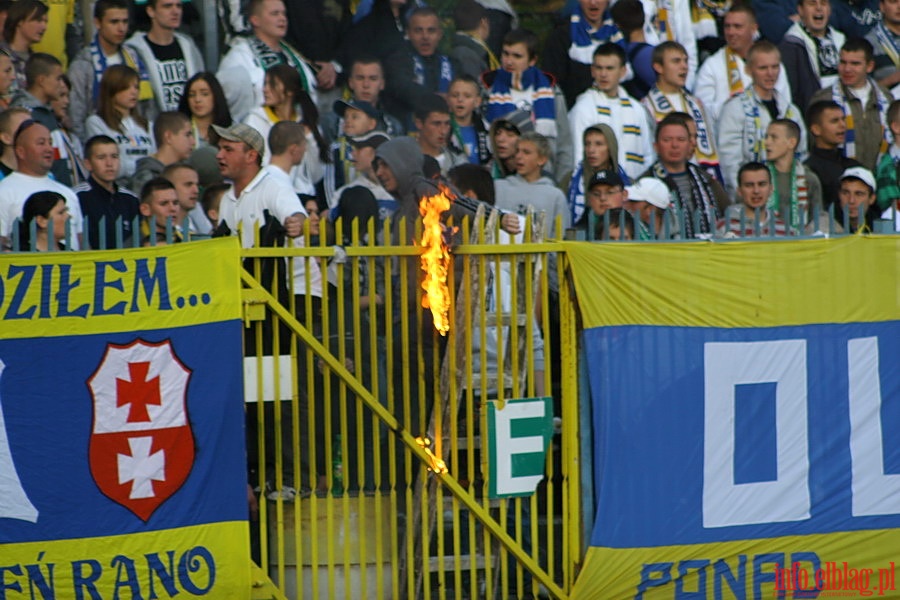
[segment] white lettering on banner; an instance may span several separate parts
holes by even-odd
[[[3,415],[2,406],[0,404],[0,518],[6,518],[37,522],[38,512],[27,496],[18,476],[12,456]],[[6,365],[0,359],[0,377]]]
[[[882,400],[879,373],[879,357],[877,336],[847,340],[848,365],[850,436],[850,447],[852,471],[852,516],[868,516],[900,513],[900,475],[888,475],[884,474],[883,427],[881,416]]]
[[[541,435],[517,437],[512,436],[512,422],[522,419],[542,418],[546,416],[546,402],[542,399],[529,402],[507,402],[503,409],[495,410],[496,462],[496,491],[498,495],[514,495],[532,493],[543,478],[543,474],[520,476],[513,476],[513,459],[515,455],[540,453],[540,457],[545,455],[544,439]]]
[[[703,479],[703,525],[708,528],[763,523],[805,520],[810,518],[809,459],[807,432],[807,372],[805,339],[772,341],[727,343],[708,343],[704,345],[704,456]],[[758,383],[776,383],[775,410],[777,476],[775,481],[734,484],[735,438],[735,385]]]

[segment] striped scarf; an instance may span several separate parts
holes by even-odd
[[[793,160],[790,173],[790,212],[787,224],[792,229],[796,229],[801,223],[801,214],[805,214],[808,208],[808,187],[804,168],[797,160]],[[773,191],[766,204],[766,208],[779,215],[780,201],[780,195],[777,185],[777,174],[774,162],[767,162],[773,187]]]
[[[881,20],[874,27],[874,34],[884,52],[888,56],[895,67],[900,67],[900,49],[897,44],[896,40],[896,36],[885,27]]]
[[[601,91],[595,86],[593,88],[599,96],[608,98],[612,104],[617,103],[624,108],[633,108],[634,104],[629,96],[620,89],[618,98],[610,98],[606,93]],[[613,124],[613,112],[612,107],[598,104],[594,107],[598,116],[597,123]],[[633,135],[639,138],[642,134],[642,126],[638,123],[628,123],[622,123],[622,135]],[[624,155],[625,161],[641,165],[645,164],[643,154],[632,152],[626,150]],[[619,143],[623,144],[623,139],[619,139]],[[621,123],[622,118],[618,117]]]
[[[728,79],[730,97],[742,93],[744,90],[742,75],[742,70],[738,65],[737,56],[730,48],[726,47],[725,50],[726,68]]]
[[[855,120],[848,100],[853,95],[848,88],[846,95],[842,89],[842,85],[839,81],[832,85],[832,99],[841,106],[845,116],[846,128],[844,148],[845,156],[849,158],[856,158],[856,141]],[[890,102],[875,82],[869,78],[868,82],[871,87],[871,94],[874,99],[882,130],[882,136],[880,153],[884,153],[892,142],[892,137],[886,122],[886,113]],[[861,113],[865,113],[866,107],[861,105]]]
[[[762,121],[760,109],[762,102],[751,87],[740,96],[745,118],[744,131],[744,139],[751,143],[752,155],[752,161],[765,162],[765,149],[764,142],[766,131]],[[792,120],[801,124],[804,120],[792,104],[788,104],[784,114],[778,117]]]
[[[146,100],[153,99],[154,95],[146,68],[140,58],[129,49],[121,45],[118,52],[122,60],[121,64],[128,66],[139,73],[139,100]],[[89,47],[94,74],[92,91],[94,100],[98,97],[99,85],[103,75],[108,67],[107,58],[100,48],[98,37],[96,33]]]
[[[670,14],[673,9],[671,0],[658,0],[657,25],[660,35],[661,41],[674,41],[674,32],[672,29],[672,23],[670,18]]]
[[[653,175],[657,178],[666,183],[675,199],[674,203],[676,211],[680,214],[686,239],[694,238],[698,234],[712,234],[719,219],[718,208],[713,192],[707,180],[703,177],[704,171],[699,167],[690,163],[686,165],[692,191],[689,197],[683,197],[677,184],[659,161],[651,167]],[[695,232],[694,227],[695,215],[699,215],[699,231]]]
[[[571,44],[568,52],[569,58],[578,63],[591,65],[594,51],[601,43],[610,42],[615,42],[622,38],[621,33],[612,20],[608,13],[604,13],[604,19],[601,25],[597,30],[592,32],[590,24],[586,21],[580,6],[570,18],[570,31]]]
[[[699,101],[691,95],[681,90],[680,94],[688,113],[693,117],[697,128],[697,146],[696,151],[700,164],[706,167],[719,166],[719,161],[714,140],[707,125],[705,111]],[[654,114],[654,118],[658,122],[669,113],[676,111],[664,93],[654,86],[648,93],[645,99],[648,109]]]
[[[255,36],[250,36],[247,40],[250,48],[253,53],[256,60],[261,67],[266,70],[275,65],[285,63],[295,68],[299,73],[304,91],[308,92],[312,92],[312,84],[308,81],[304,65],[315,71],[310,63],[296,50],[288,44],[282,41],[279,45],[279,52],[275,52],[264,42]]]
[[[451,134],[448,144],[449,149],[465,154],[474,164],[487,165],[493,156],[490,150],[490,135],[477,111],[472,117],[472,126],[474,130],[476,138],[476,145],[472,150],[476,161],[472,161],[473,157],[466,148],[461,129],[453,115],[451,115]]]
[[[552,131],[555,138],[556,130],[556,115],[553,85],[549,78],[537,67],[533,66],[525,70],[521,76],[521,90],[531,90],[531,111],[535,119],[535,128],[539,133],[550,135],[544,131]],[[501,69],[494,72],[495,76],[489,92],[486,110],[486,119],[491,123],[498,118],[511,112],[518,108],[514,102],[511,92],[512,73]]]

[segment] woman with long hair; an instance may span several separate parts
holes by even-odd
[[[597,172],[605,169],[615,171],[626,185],[630,185],[630,179],[618,163],[618,144],[615,134],[607,124],[598,123],[585,129],[583,136],[583,157],[572,174],[569,183],[563,188],[567,190],[568,205],[571,212],[571,222],[577,227],[583,228],[587,226],[591,208],[586,201],[586,193],[590,181]]]
[[[16,75],[16,82],[11,91],[26,88],[25,65],[32,52],[32,46],[41,41],[48,25],[49,6],[39,0],[18,0],[10,3],[6,19],[3,26],[3,38],[2,49],[8,52],[13,64]]]
[[[149,123],[140,113],[137,108],[139,97],[139,73],[126,65],[114,65],[105,71],[100,82],[97,113],[89,117],[86,122],[86,135],[88,139],[96,135],[107,135],[117,141],[120,153],[120,165],[118,181],[125,187],[129,187],[130,180],[135,171],[138,160],[155,152],[155,145],[149,131]]]
[[[44,191],[31,194],[24,204],[22,217],[19,222],[18,239],[18,249],[24,251],[49,251],[52,245],[54,250],[65,250],[66,225],[70,218],[64,197],[60,193],[51,191]]]
[[[190,118],[198,147],[204,144],[210,145],[209,138],[210,126],[215,125],[225,128],[229,127],[233,122],[222,86],[213,73],[203,71],[196,74],[187,81],[183,94],[180,100],[178,110]]]
[[[232,125],[233,121],[223,89],[217,78],[211,72],[199,72],[188,80],[179,103],[179,111],[189,117],[191,121],[195,140],[195,147],[188,161],[198,172],[201,187],[206,187],[223,181],[216,158],[217,149],[210,139],[211,125],[227,128]]]
[[[318,110],[308,93],[304,91],[301,78],[296,69],[284,64],[272,66],[266,73],[263,87],[264,105],[253,109],[246,117],[245,123],[258,130],[266,140],[273,124],[289,119],[300,123],[305,127],[308,149],[301,164],[291,173],[296,192],[311,195],[316,195],[316,184],[320,182],[325,174],[323,164],[330,161],[328,145],[319,129],[319,115]],[[269,163],[270,151],[267,140],[265,151],[264,163]]]

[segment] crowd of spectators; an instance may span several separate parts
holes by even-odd
[[[632,227],[634,239],[792,235],[868,230],[880,216],[893,222],[899,198],[900,139],[900,2],[835,0],[669,1],[655,0],[576,0],[544,38],[519,26],[515,9],[505,0],[458,0],[442,15],[423,1],[373,0],[354,8],[344,1],[327,10],[321,3],[273,0],[230,1],[221,6],[227,42],[215,73],[206,70],[202,53],[184,29],[182,0],[151,0],[135,10],[124,0],[99,0],[93,4],[93,36],[79,44],[76,4],[18,0],[0,3],[0,236],[5,247],[74,249],[154,244],[251,229],[236,221],[249,218],[259,227],[279,213],[283,231],[288,217],[301,223],[312,208],[327,224],[361,204],[378,206],[376,218],[417,215],[405,193],[416,187],[377,155],[381,144],[408,136],[423,164],[399,170],[446,182],[452,168],[470,164],[491,175],[495,185],[490,201],[507,214],[534,209],[591,239],[610,239],[611,215],[621,237]],[[304,140],[286,172],[272,165],[271,131],[280,122],[299,123]],[[66,199],[65,226],[53,226],[55,211],[25,207],[33,193],[57,191]],[[245,209],[260,177],[275,179],[288,202],[266,196],[257,211]],[[171,215],[144,186],[160,177],[172,181],[177,197]],[[234,151],[260,169],[245,185],[229,174]],[[648,205],[642,179],[658,179],[669,193]],[[855,182],[869,190],[863,206],[849,204]],[[260,134],[261,149],[245,141],[250,130]],[[466,198],[459,210],[474,209],[477,198]],[[41,231],[51,242],[35,244]]]

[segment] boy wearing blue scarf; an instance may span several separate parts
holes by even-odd
[[[147,71],[143,62],[133,49],[124,45],[129,26],[129,9],[124,0],[98,0],[94,6],[94,25],[96,32],[91,43],[80,51],[72,61],[67,73],[71,83],[69,112],[72,122],[72,131],[81,139],[85,139],[85,124],[87,117],[95,111],[100,80],[107,67],[118,64],[124,64],[135,69],[140,74],[140,111],[145,115],[152,111],[155,100]]]
[[[533,32],[521,29],[510,32],[504,39],[501,60],[502,68],[484,74],[483,83],[488,92],[485,116],[489,123],[517,109],[529,112],[536,132],[547,138],[552,148],[553,171],[557,178],[571,170],[574,163],[570,132],[566,116],[565,101],[552,76],[536,68],[538,39]]]

